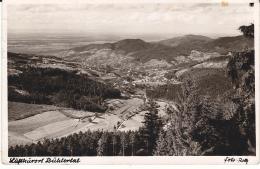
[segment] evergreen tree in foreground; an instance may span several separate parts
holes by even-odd
[[[159,134],[160,131],[162,126],[162,122],[159,116],[158,115],[157,104],[153,101],[149,101],[147,105],[147,113],[145,113],[144,119],[143,124],[144,122],[144,126],[141,132],[142,132],[142,136],[144,139],[144,149],[146,150],[146,154],[149,155],[153,155],[153,152],[156,146],[156,142],[158,138]]]
[[[99,156],[106,156],[107,154],[107,147],[108,149],[107,144],[108,136],[107,132],[104,132],[101,137],[98,141],[97,154]]]
[[[233,113],[233,119],[237,125],[238,125],[242,135],[247,139],[247,143],[248,147],[247,152],[252,155],[255,154],[255,145],[256,141],[255,132],[256,134],[255,125],[255,67],[255,54],[254,50],[249,49],[242,52],[233,52],[227,66],[227,74],[231,79],[233,83],[236,93],[232,100],[234,104],[235,109]],[[239,29],[243,34],[246,38],[254,39],[254,24],[252,24],[248,26],[241,26]]]
[[[158,140],[155,155],[255,155],[255,87],[254,64],[254,50],[247,50],[242,52],[233,52],[231,57],[227,66],[227,73],[233,82],[236,93],[232,98],[226,98],[227,102],[217,100],[213,98],[198,96],[193,88],[188,84],[187,90],[184,90],[186,94],[184,94],[185,98],[181,104],[177,106],[177,111],[168,112],[167,114],[171,117],[167,124],[161,132]],[[253,25],[240,27],[240,30],[244,33],[245,37],[252,38],[254,37],[253,29]],[[191,84],[196,86],[193,81]],[[231,111],[227,109],[232,107]],[[223,106],[227,103],[227,107]]]
[[[161,131],[157,142],[157,146],[154,155],[172,156],[197,155],[200,150],[199,144],[192,140],[191,132],[193,127],[193,118],[195,113],[192,111],[196,105],[197,100],[198,100],[196,92],[197,91],[193,81],[187,80],[189,81],[185,81],[185,85],[183,85],[182,90],[184,98],[179,99],[183,101],[179,104],[176,104],[176,109],[171,106],[167,107],[166,114],[168,115],[168,119],[166,122],[166,124]]]

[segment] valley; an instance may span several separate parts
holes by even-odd
[[[9,146],[20,144],[36,143],[45,139],[61,138],[79,132],[103,130],[112,131],[116,130],[121,131],[137,130],[143,125],[144,115],[147,111],[146,106],[149,99],[154,99],[158,105],[159,117],[167,118],[166,110],[170,105],[174,107],[182,93],[181,88],[183,81],[191,79],[198,82],[202,94],[220,98],[227,91],[233,89],[225,76],[225,70],[229,57],[230,46],[222,46],[216,50],[216,46],[211,47],[211,43],[216,43],[222,39],[215,40],[208,38],[193,35],[175,39],[154,43],[149,43],[139,39],[126,39],[114,43],[94,44],[67,49],[62,49],[49,55],[39,54],[29,54],[8,52],[9,104],[8,124],[9,136]],[[252,43],[245,42],[249,47]],[[235,42],[238,37],[233,37]],[[195,38],[194,43],[189,43]]]
[[[260,3],[252,2],[192,2],[186,3],[182,1],[156,2],[151,1],[107,2],[99,2],[95,1],[91,2],[24,2],[9,2],[5,6],[3,19],[7,34],[3,34],[3,68],[8,68],[2,72],[8,84],[4,84],[3,88],[7,94],[2,95],[2,113],[8,127],[3,129],[3,163],[21,163],[34,162],[36,158],[49,158],[45,163],[60,163],[69,164],[71,158],[77,158],[80,164],[141,164],[219,163],[219,160],[193,161],[204,156],[217,157],[248,157],[248,164],[256,164],[258,136],[256,132],[259,123],[256,115],[257,105],[255,74],[259,66],[256,58],[259,53],[255,48],[258,40],[255,36],[257,24],[255,15]],[[187,161],[188,157],[192,157],[192,161]],[[154,156],[153,160],[148,156]]]

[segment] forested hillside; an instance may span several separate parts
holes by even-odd
[[[157,144],[155,155],[255,155],[255,93],[254,57],[254,51],[249,49],[242,52],[233,52],[226,69],[226,73],[233,85],[235,93],[220,100],[200,95],[200,89],[198,88],[196,83],[188,81],[186,87],[186,96],[181,104],[178,104],[178,110],[171,108],[168,109],[168,114],[171,114],[167,124],[167,128],[161,131]],[[253,38],[254,36],[253,29],[254,25],[240,27],[240,29],[244,34],[245,38]]]
[[[192,83],[196,84],[197,90],[198,95],[202,96],[206,96],[213,99],[217,99],[221,100],[226,98],[234,94],[235,91],[232,86],[232,83],[225,74],[225,70],[221,69],[209,68],[194,68],[182,74],[178,79],[179,81],[184,82],[184,83],[174,84],[167,84],[150,88],[146,90],[146,93],[149,98],[156,99],[165,99],[180,103],[180,102],[184,101],[182,99],[184,95],[183,90],[184,86],[185,88],[185,82],[190,81],[190,83]]]
[[[78,72],[59,69],[50,68],[30,67],[24,67],[19,75],[10,75],[8,78],[9,93],[8,98],[9,101],[15,101],[27,103],[38,104],[51,104],[59,106],[68,107],[85,110],[101,112],[104,112],[106,108],[102,105],[105,98],[116,98],[120,97],[120,91],[102,83],[92,79],[85,74],[76,74]]]

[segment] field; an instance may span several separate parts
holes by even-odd
[[[47,111],[59,109],[57,107],[49,105],[45,105],[29,104],[22,103],[16,102],[8,102],[8,120],[11,121],[23,119],[28,117],[36,115]]]
[[[142,109],[144,101],[138,98],[133,98],[125,100],[115,99],[106,100],[107,105],[111,107],[106,113],[98,113],[86,111],[82,111],[45,105],[40,105],[21,103],[13,102],[9,102],[9,114],[10,116],[8,125],[9,135],[9,146],[13,146],[19,144],[26,144],[43,140],[45,138],[58,138],[70,135],[70,134],[92,130],[105,130],[112,131],[116,129],[121,131],[136,130],[143,125],[144,114],[147,112]],[[159,113],[162,117],[165,111],[166,103],[162,102],[158,102],[159,108]]]

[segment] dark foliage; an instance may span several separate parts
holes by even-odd
[[[169,118],[165,129],[161,131],[157,144],[155,155],[226,155],[243,155],[248,154],[247,149],[246,137],[242,135],[237,124],[234,119],[234,117],[228,117],[228,111],[225,105],[231,103],[216,100],[206,96],[202,96],[198,94],[198,90],[195,82],[189,81],[185,83],[183,103],[177,104],[177,109],[169,108],[167,111]],[[226,106],[230,108],[230,105]]]
[[[243,34],[245,37],[250,38],[254,38],[254,24],[250,24],[249,26],[244,26],[244,25],[239,27],[239,29]]]
[[[227,74],[230,78],[233,84],[234,91],[232,95],[227,94],[229,91],[222,92],[222,96],[230,96],[226,98],[218,99],[217,98],[215,93],[215,97],[209,97],[202,94],[201,89],[207,90],[206,83],[208,82],[204,80],[198,81],[197,78],[198,74],[194,74],[193,78],[187,78],[184,87],[184,93],[183,102],[177,105],[176,109],[170,108],[167,113],[170,117],[164,129],[160,133],[156,148],[155,155],[255,155],[255,145],[256,141],[255,134],[255,88],[254,61],[254,50],[246,50],[242,52],[233,52],[231,57],[227,66]],[[246,38],[253,38],[253,25],[240,27],[240,29],[244,34]],[[214,82],[220,81],[217,77]],[[215,86],[212,90],[217,90]]]
[[[145,143],[141,136],[139,131],[132,131],[124,132],[116,131],[112,132],[104,131],[87,131],[87,132],[69,135],[69,136],[58,139],[46,139],[30,145],[17,145],[14,147],[9,147],[9,157],[34,156],[137,156],[148,155],[145,149]]]
[[[200,96],[208,96],[215,99],[222,99],[230,95],[234,92],[232,85],[232,84],[225,74],[225,71],[221,69],[205,68],[202,69],[198,68],[194,68],[187,72],[183,73],[184,74],[179,77],[179,80],[184,82],[188,80],[192,80],[193,82],[197,84],[197,91]],[[149,98],[156,99],[165,99],[180,103],[184,100],[181,99],[184,97],[183,92],[182,90],[185,84],[183,83],[177,84],[173,84],[169,83],[167,84],[151,88],[146,90],[146,93]]]
[[[231,79],[236,90],[236,93],[233,98],[233,102],[235,106],[234,115],[234,119],[238,126],[241,132],[247,139],[248,149],[248,153],[255,154],[256,133],[255,122],[255,66],[254,62],[255,58],[255,54],[254,50],[247,50],[242,52],[235,52],[230,59],[227,68],[227,74]],[[242,26],[238,29],[244,34],[244,36],[250,39],[254,39],[254,24],[247,26]]]
[[[196,84],[198,95],[203,96],[208,96],[214,99],[218,98],[222,99],[227,96],[225,95],[230,92],[231,94],[233,91],[232,84],[225,74],[225,70],[224,69],[204,68],[195,68],[184,73],[180,76],[180,80],[182,81],[186,81],[191,80]]]
[[[8,97],[9,101],[17,101],[26,103],[45,104],[52,104],[60,106],[69,107],[77,109],[89,110],[90,111],[104,112],[105,108],[102,104],[104,99],[109,98],[116,98],[120,97],[120,91],[102,83],[97,81],[90,78],[86,75],[78,74],[74,71],[68,71],[60,69],[47,68],[25,67],[22,74],[16,75],[10,75],[8,78],[9,93]],[[15,90],[17,89],[22,90],[28,92],[28,94],[21,94]]]
[[[227,73],[233,83],[235,90],[236,88],[236,93],[232,100],[235,106],[235,109],[233,113],[235,122],[238,124],[242,134],[248,139],[248,145],[251,153],[255,153],[255,144],[256,140],[255,135],[256,130],[255,129],[255,82],[254,59],[254,51],[251,50],[238,53],[233,53],[233,55],[230,59],[228,66]]]
[[[65,137],[58,139],[46,139],[41,142],[30,144],[32,145],[17,145],[14,147],[10,147],[9,150],[9,156],[63,156],[77,156],[81,155],[82,156],[86,155],[89,156],[93,156],[97,155],[96,149],[98,140],[101,136],[103,132],[102,131],[98,131],[92,132],[88,131],[84,133],[80,132],[79,134],[74,134],[67,137]]]
[[[148,89],[146,89],[146,94],[149,98],[154,99],[164,99],[171,100],[176,102],[180,102],[181,100],[179,99],[183,97],[182,88],[182,84],[172,84],[168,83],[170,84],[163,85]]]
[[[155,102],[151,101],[149,101],[148,104],[148,110],[144,117],[144,126],[141,130],[141,134],[144,141],[145,141],[145,145],[147,153],[147,155],[153,155],[153,152],[156,146],[156,142],[159,136],[159,133],[162,127],[162,121],[158,115],[157,105]]]

